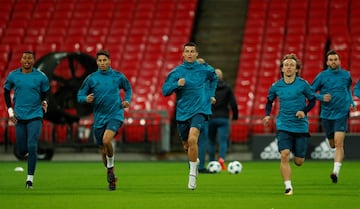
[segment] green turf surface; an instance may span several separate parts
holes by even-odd
[[[219,174],[200,174],[198,178],[198,188],[193,191],[187,189],[188,174],[186,162],[116,162],[116,173],[118,177],[118,190],[108,192],[105,171],[101,162],[39,162],[33,190],[25,190],[26,172],[15,172],[14,168],[18,166],[26,167],[25,162],[0,162],[0,209],[6,209],[96,209],[116,209],[137,209],[141,208],[152,209],[206,209],[210,208],[219,209],[233,208],[248,209],[349,209],[360,208],[359,190],[360,162],[354,161],[344,162],[338,184],[332,184],[329,176],[332,166],[332,161],[308,161],[301,167],[292,166],[293,170],[293,178],[294,196],[283,196],[284,188],[279,171],[279,161],[264,161],[260,162],[242,162],[243,170],[241,174],[233,175],[223,172]]]

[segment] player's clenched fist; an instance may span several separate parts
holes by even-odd
[[[185,84],[185,78],[180,78],[178,81],[178,86],[184,86]]]

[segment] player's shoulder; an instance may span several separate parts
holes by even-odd
[[[33,68],[33,72],[35,72],[41,75],[42,76],[43,76],[47,77],[45,73],[42,71],[36,68]]]
[[[21,68],[19,67],[20,68],[16,68],[10,71],[9,74],[9,75],[12,74],[16,74],[21,73]]]
[[[273,82],[270,86],[270,87],[274,87],[283,85],[285,83],[283,78],[282,78],[278,80]]]
[[[112,74],[115,76],[124,76],[124,72],[123,74],[120,70],[112,69],[110,70],[112,70]]]
[[[305,79],[301,77],[297,77],[299,82],[305,83],[308,84],[310,83]]]
[[[169,71],[168,75],[179,73],[184,70],[184,67],[181,65],[177,65],[179,66],[176,66],[172,69]]]

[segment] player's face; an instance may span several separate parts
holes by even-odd
[[[34,58],[33,54],[29,53],[23,53],[22,56],[20,63],[21,63],[23,69],[29,70],[32,69],[34,62]]]
[[[296,68],[296,61],[293,59],[287,59],[283,61],[283,64],[282,71],[284,75],[284,76],[288,77],[292,77],[295,76],[298,71]]]
[[[334,54],[336,55],[329,55],[327,59],[327,63],[328,67],[329,67],[334,70],[338,68],[340,64],[340,60],[338,55]]]
[[[110,63],[110,59],[107,56],[103,55],[99,55],[97,58],[97,64],[99,69],[102,70],[108,70],[109,67],[111,62]]]
[[[196,61],[198,54],[197,50],[196,52],[196,47],[192,46],[185,46],[183,50],[183,57],[186,62],[190,62],[191,63]]]

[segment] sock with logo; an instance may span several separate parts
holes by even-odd
[[[339,162],[334,162],[333,173],[335,173],[338,177],[340,170],[342,164]]]
[[[285,182],[284,180],[285,188],[286,189],[292,189],[291,180],[286,180]]]
[[[107,162],[107,168],[111,168],[114,167],[114,154],[112,157],[106,156]]]
[[[197,174],[197,165],[198,163],[197,162],[193,162],[189,161],[190,169],[190,173],[188,174],[196,176]]]

